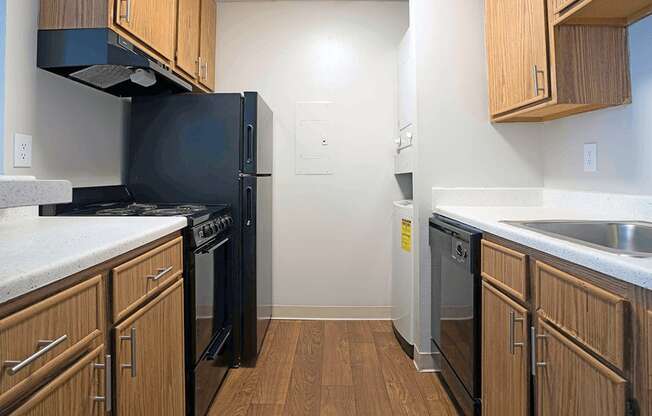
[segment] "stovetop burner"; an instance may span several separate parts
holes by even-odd
[[[96,210],[93,214],[100,216],[186,216],[204,212],[208,210],[208,206],[187,204],[181,205],[163,205],[149,204],[134,203],[127,205]]]
[[[110,208],[108,209],[103,209],[96,212],[95,215],[102,216],[132,216],[137,215],[138,211],[130,208]]]

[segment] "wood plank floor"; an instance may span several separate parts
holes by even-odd
[[[208,416],[298,415],[349,416],[418,415],[457,416],[456,411],[437,377],[432,373],[418,373],[395,339],[389,321],[272,321],[257,367],[231,370],[210,411]]]

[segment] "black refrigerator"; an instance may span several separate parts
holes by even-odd
[[[232,205],[235,223],[236,269],[234,278],[233,309],[235,366],[255,366],[271,318],[272,308],[272,221],[273,199],[272,181],[273,149],[273,113],[257,92],[211,94],[185,94],[156,97],[141,97],[132,99],[127,182],[136,199],[163,202],[185,202]]]

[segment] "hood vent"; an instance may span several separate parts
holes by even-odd
[[[40,68],[113,95],[123,97],[148,96],[192,91],[192,86],[124,39],[108,28],[95,29],[40,30],[38,34],[38,55],[37,64]]]

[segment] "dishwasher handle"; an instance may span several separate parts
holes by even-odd
[[[436,215],[430,219],[430,227],[435,229],[440,232],[447,234],[453,237],[470,243],[472,240],[481,238],[482,232],[474,228],[463,225],[441,216]]]

